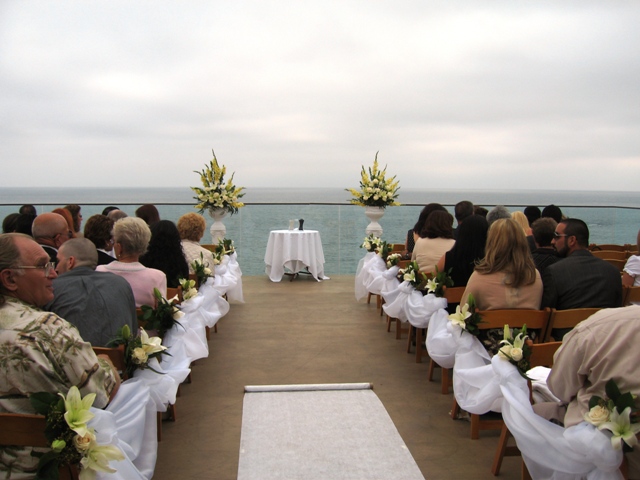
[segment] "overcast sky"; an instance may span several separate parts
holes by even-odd
[[[0,186],[197,186],[197,171],[211,159],[211,149],[235,176],[236,185],[250,187],[358,187],[360,166],[372,164],[376,151],[404,188],[637,190],[640,173],[640,1],[397,0],[393,1],[168,1],[0,0]]]

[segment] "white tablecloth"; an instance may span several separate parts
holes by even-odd
[[[296,273],[307,268],[317,281],[328,279],[324,274],[324,256],[319,232],[315,230],[306,230],[302,231],[296,230],[276,230],[270,232],[265,256],[266,272],[272,282],[280,282],[286,269]]]

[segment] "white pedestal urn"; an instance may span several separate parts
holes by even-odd
[[[214,245],[218,244],[221,239],[225,238],[226,234],[226,229],[225,225],[220,221],[227,215],[227,210],[220,208],[209,209],[209,214],[214,220],[214,222],[210,228],[210,232],[212,237],[212,242]]]
[[[370,222],[366,229],[367,236],[372,234],[377,237],[381,237],[383,232],[382,226],[378,222],[384,214],[385,210],[381,207],[369,206],[365,206],[365,214],[370,221]]]

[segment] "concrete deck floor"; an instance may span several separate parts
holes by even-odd
[[[470,424],[463,420],[454,421],[448,416],[453,396],[440,394],[439,371],[434,382],[427,382],[428,358],[419,364],[415,362],[415,355],[406,353],[407,339],[395,340],[395,333],[386,333],[386,322],[378,314],[375,304],[357,303],[354,296],[354,276],[337,276],[320,283],[305,275],[291,282],[272,283],[266,276],[243,277],[245,303],[232,305],[229,313],[219,322],[218,333],[211,333],[209,358],[197,361],[192,370],[193,383],[182,385],[177,404],[177,422],[163,422],[163,438],[159,446],[155,480],[232,479],[237,477],[244,385],[314,383],[371,382],[426,479],[493,479],[490,469],[500,432],[483,431],[479,440],[470,440]],[[521,461],[519,457],[505,458],[499,479],[519,479]]]

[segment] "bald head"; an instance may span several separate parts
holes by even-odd
[[[75,238],[69,240],[62,245],[58,251],[58,263],[57,272],[60,274],[77,267],[86,266],[95,269],[98,262],[98,254],[95,245],[89,240],[85,238]]]
[[[47,245],[58,248],[69,239],[70,235],[68,224],[63,216],[56,213],[48,212],[40,215],[35,218],[32,227],[32,234],[34,239],[39,243],[43,245]]]

